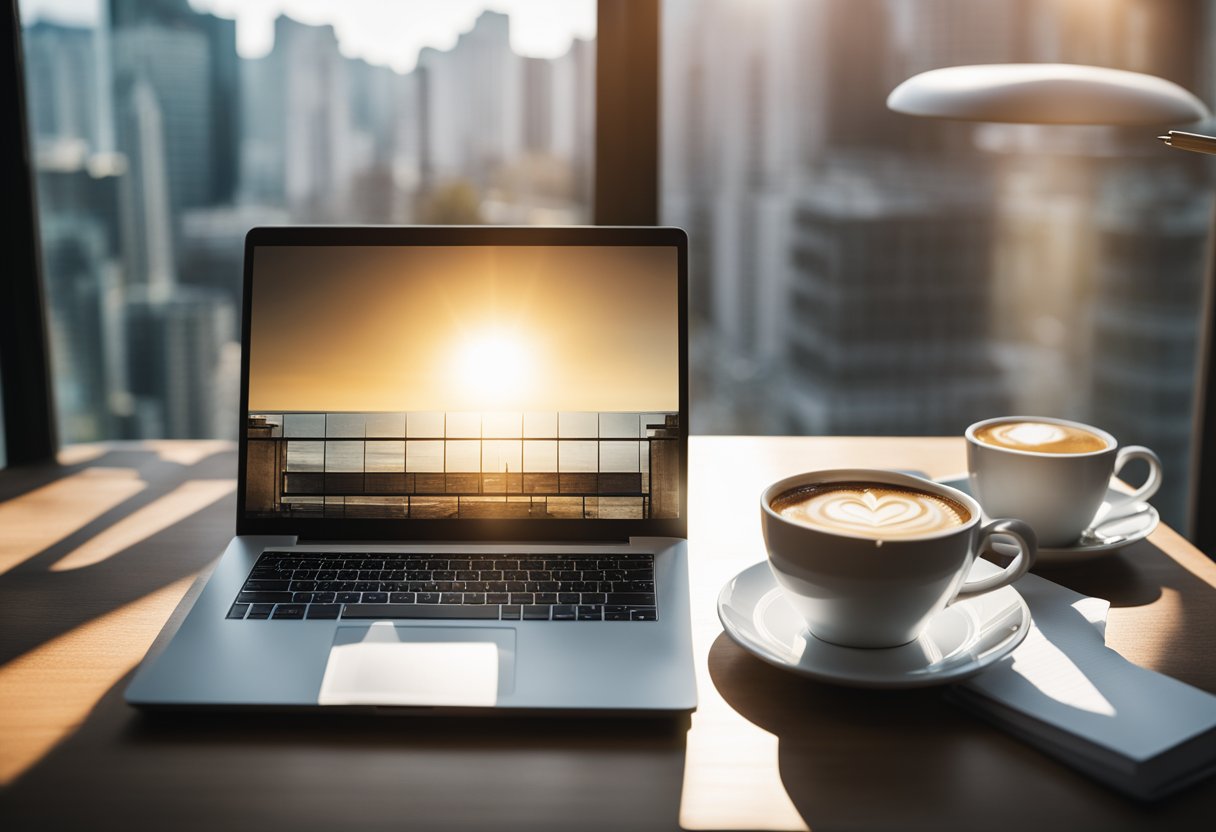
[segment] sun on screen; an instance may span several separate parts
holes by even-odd
[[[518,399],[531,387],[536,357],[525,336],[518,332],[505,329],[489,329],[477,333],[457,345],[452,368],[452,380],[462,399],[480,407],[496,406]]]

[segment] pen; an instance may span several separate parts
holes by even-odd
[[[1209,154],[1216,154],[1216,138],[1199,134],[1170,130],[1167,135],[1158,136],[1157,138],[1168,146],[1179,149]]]

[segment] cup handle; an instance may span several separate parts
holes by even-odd
[[[1114,476],[1117,476],[1125,465],[1132,460],[1141,459],[1149,464],[1149,475],[1145,482],[1133,493],[1109,504],[1109,508],[1104,512],[1100,512],[1091,525],[1095,525],[1106,520],[1112,520],[1124,514],[1134,504],[1148,500],[1156,493],[1162,483],[1162,472],[1161,463],[1155,452],[1145,446],[1131,445],[1122,448],[1118,451],[1114,467]]]
[[[1037,551],[1037,539],[1034,531],[1026,522],[1013,519],[1002,519],[990,522],[981,529],[977,552],[982,552],[990,548],[991,539],[997,535],[1012,537],[1017,543],[1018,553],[1011,562],[1000,572],[981,579],[966,581],[961,585],[951,602],[976,596],[1005,586],[1021,578],[1033,565]]]

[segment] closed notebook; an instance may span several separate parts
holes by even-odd
[[[1104,644],[1107,601],[1083,596],[1036,575],[1027,575],[1015,584],[1031,609],[1034,625],[1023,644],[1002,662],[952,689],[950,697],[1017,736],[1112,787],[1141,799],[1158,799],[1216,771],[1216,696],[1131,663]]]

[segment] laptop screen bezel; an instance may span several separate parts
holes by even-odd
[[[309,540],[374,540],[387,542],[421,540],[479,541],[609,541],[641,536],[687,537],[688,405],[688,326],[687,235],[682,229],[666,227],[617,227],[371,226],[293,226],[252,228],[245,237],[241,339],[241,379],[239,425],[239,462],[237,500],[237,533],[243,535],[290,535]],[[276,246],[632,246],[675,247],[678,257],[678,332],[680,485],[678,518],[631,520],[581,519],[461,519],[248,517],[246,513],[247,419],[248,415],[251,330],[251,304],[255,249]]]

